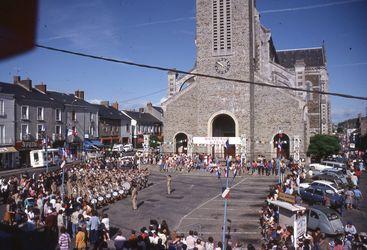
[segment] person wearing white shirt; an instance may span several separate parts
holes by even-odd
[[[196,241],[195,237],[193,235],[193,230],[192,232],[190,229],[189,234],[186,238],[186,240],[187,250],[191,250],[194,249]]]

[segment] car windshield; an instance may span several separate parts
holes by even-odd
[[[327,215],[326,213],[327,217],[330,221],[339,219],[339,216],[335,213],[327,213]]]
[[[330,186],[336,189],[338,189],[338,187],[335,183],[331,183],[333,184],[330,184]]]

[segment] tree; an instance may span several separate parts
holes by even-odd
[[[307,154],[319,160],[333,154],[337,154],[340,150],[340,145],[339,140],[337,137],[329,135],[316,135],[310,138],[310,144],[308,148]]]

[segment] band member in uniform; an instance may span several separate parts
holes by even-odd
[[[172,190],[172,179],[171,175],[168,175],[167,178],[167,194],[170,195]]]
[[[138,190],[136,186],[137,185],[134,185],[132,191],[131,195],[132,207],[133,210],[137,210],[137,200]]]

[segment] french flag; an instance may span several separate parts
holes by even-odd
[[[230,198],[230,188],[226,188],[223,192],[221,196],[223,197],[221,198],[228,199]]]

